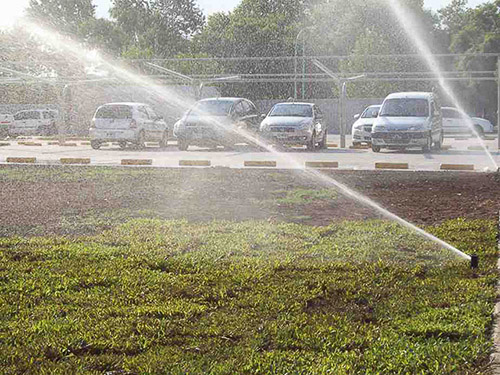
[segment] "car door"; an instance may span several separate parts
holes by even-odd
[[[466,122],[458,110],[450,108],[451,109],[446,109],[446,119],[443,121],[446,125],[449,134],[462,134],[468,132],[468,128]]]
[[[314,105],[313,107],[314,117],[314,128],[318,139],[320,139],[323,137],[325,130],[326,132],[326,127],[324,124],[324,116],[322,112],[318,106]]]
[[[147,106],[145,108],[147,112],[149,119],[151,122],[151,137],[155,139],[156,140],[161,140],[164,132],[166,128],[166,124],[161,117],[156,114],[156,113],[151,107]]]
[[[151,140],[155,139],[155,130],[153,125],[154,121],[150,119],[150,118],[145,106],[139,106],[138,108],[137,106],[138,125],[144,132],[144,134],[147,140]]]
[[[442,109],[443,121],[443,129],[445,134],[453,134],[455,131],[456,126],[454,116],[454,111],[450,109],[446,108]]]
[[[257,132],[260,124],[259,123],[259,117],[255,105],[251,102],[247,100],[243,100],[243,104],[245,112],[244,116],[244,120],[246,123],[248,128],[254,132]]]

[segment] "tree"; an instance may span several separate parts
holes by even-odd
[[[92,3],[92,0],[30,0],[30,4],[27,10],[28,16],[33,19],[62,33],[77,35],[79,31],[80,26],[84,23],[95,18],[95,7]]]
[[[500,53],[500,0],[496,0],[490,3],[486,3],[473,9],[467,8],[465,1],[455,0],[451,5],[440,11],[443,21],[444,28],[448,32],[450,41],[450,51],[454,53]],[[461,96],[462,102],[470,112],[475,112],[490,119],[492,122],[496,122],[497,100],[497,84],[493,82],[471,82],[454,86],[456,91]],[[457,61],[457,69],[464,71],[493,71],[497,69],[497,57],[482,57],[466,56]]]
[[[128,36],[128,49],[134,47],[140,50],[152,49],[154,57],[170,57],[189,50],[189,41],[191,37],[200,31],[204,23],[204,17],[201,11],[195,4],[195,0],[114,0],[111,15],[119,27]]]

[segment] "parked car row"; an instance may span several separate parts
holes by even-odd
[[[488,133],[495,132],[494,126],[488,120],[476,117],[471,117],[453,107],[440,107],[437,97],[432,93],[411,92],[409,93],[397,93],[389,95],[384,101],[382,105],[373,105],[366,108],[361,115],[356,115],[352,130],[352,140],[354,147],[363,143],[371,145],[374,152],[378,152],[383,148],[397,148],[401,149],[413,147],[420,147],[425,150],[429,150],[434,146],[437,150],[441,147],[444,135],[463,134],[474,134],[481,137]]]
[[[317,148],[326,148],[327,130],[323,115],[319,107],[312,103],[289,102],[276,104],[267,115],[259,114],[256,107],[250,100],[243,98],[212,98],[199,101],[176,122],[172,130],[180,150],[187,150],[189,146],[217,147],[222,146],[229,149],[239,143],[247,143],[258,145],[262,139],[269,143],[284,145],[305,145],[310,150]],[[161,146],[166,146],[170,129],[163,119],[155,113],[151,107],[142,103],[109,103],[98,108],[93,118],[90,132],[92,148],[97,149],[103,144],[110,141],[117,142],[124,149],[129,143],[142,148],[147,141],[159,141]]]

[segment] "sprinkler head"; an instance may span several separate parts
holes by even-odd
[[[477,269],[479,266],[479,256],[475,254],[471,256],[471,268],[473,269]]]

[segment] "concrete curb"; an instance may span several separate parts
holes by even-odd
[[[90,158],[61,158],[60,160],[61,164],[90,164],[91,160]]]
[[[244,166],[247,167],[275,167],[277,166],[277,162],[275,161],[244,161]]]
[[[332,168],[336,168],[340,167],[338,162],[324,161],[306,161],[305,163],[305,167],[308,168],[315,169]]]
[[[441,164],[440,169],[440,170],[459,171],[473,171],[475,170],[475,166],[470,164]]]
[[[31,163],[36,163],[36,158],[34,157],[7,157],[6,159],[7,163],[28,163],[33,164]]]
[[[386,163],[379,162],[375,164],[375,169],[409,169],[409,164],[407,163]]]
[[[183,166],[202,167],[210,167],[211,165],[211,161],[209,160],[180,160],[179,162],[179,166]]]
[[[132,166],[139,166],[152,165],[153,161],[152,159],[122,159],[121,161],[121,165]]]

